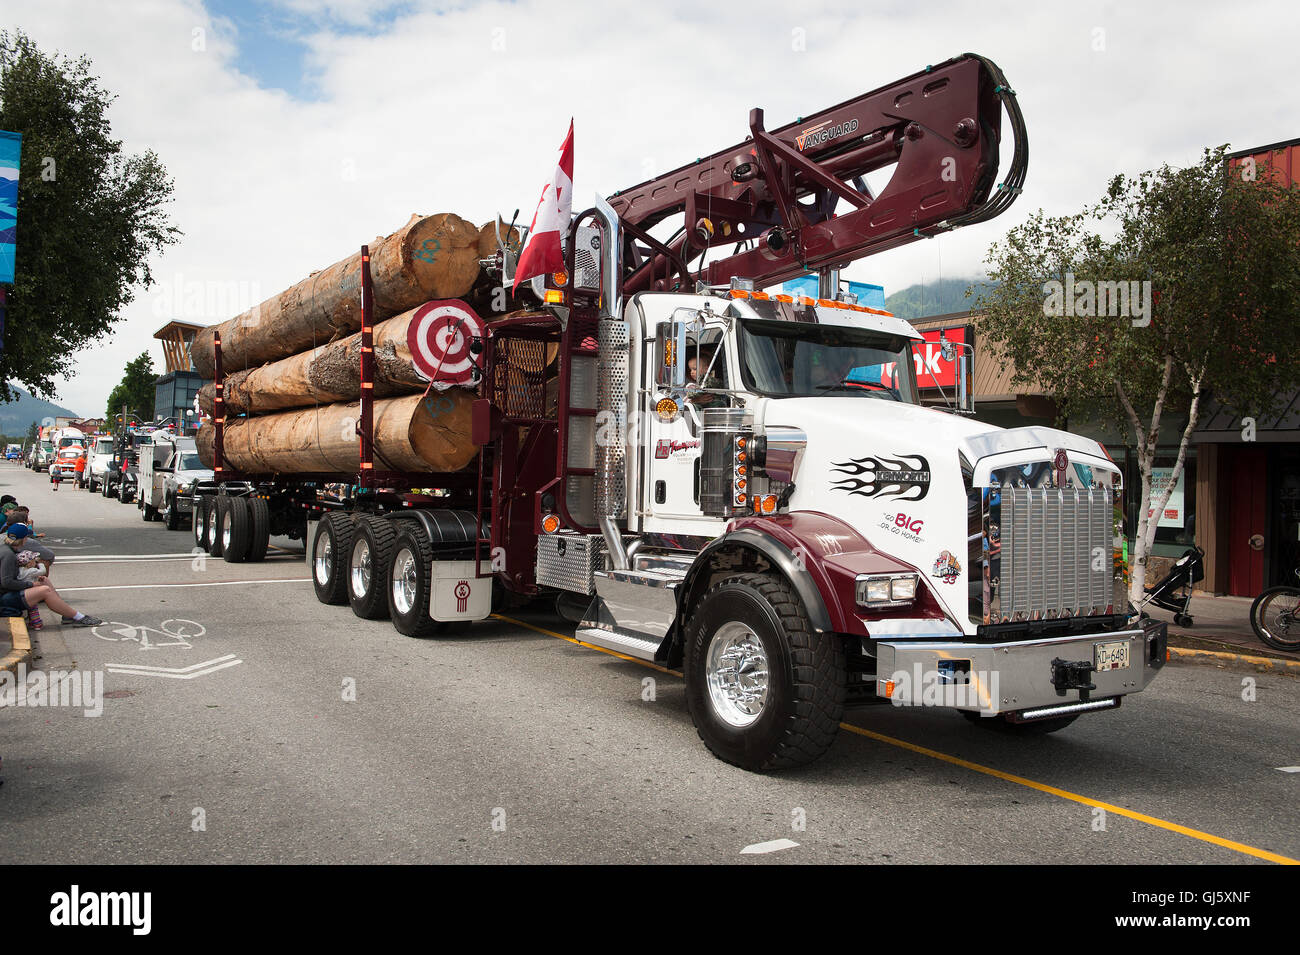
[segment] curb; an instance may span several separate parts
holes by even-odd
[[[1236,662],[1273,669],[1300,671],[1300,661],[1289,660],[1245,654],[1195,649],[1180,647],[1168,647],[1170,658],[1206,658],[1228,662]]]
[[[32,653],[31,639],[27,629],[26,623],[21,616],[3,618],[8,624],[12,647],[9,653],[0,660],[0,670],[16,671],[17,666],[30,660]]]

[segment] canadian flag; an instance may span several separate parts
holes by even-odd
[[[544,189],[531,224],[527,241],[521,253],[516,270],[512,294],[516,291],[520,282],[550,272],[562,271],[565,266],[560,237],[569,229],[572,209],[573,143],[573,120],[560,151],[560,160],[552,180]]]

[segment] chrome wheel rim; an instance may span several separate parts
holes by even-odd
[[[354,544],[350,564],[350,578],[352,593],[359,598],[363,597],[370,592],[372,573],[372,556],[369,544],[365,539],[360,539]]]
[[[215,506],[209,515],[208,522],[208,532],[209,540],[215,543],[217,537],[216,533],[217,529],[217,517]]]
[[[332,540],[327,530],[318,534],[315,543],[313,564],[316,581],[322,586],[328,585],[330,574],[330,566],[332,559]]]
[[[394,558],[391,588],[394,606],[401,615],[408,615],[415,606],[418,587],[418,560],[409,548],[401,547]]]
[[[230,549],[231,531],[231,521],[228,514],[222,528],[222,541],[223,549]]]
[[[748,625],[733,620],[720,627],[711,640],[706,655],[706,679],[710,701],[716,714],[729,725],[739,728],[749,726],[761,717],[768,696],[769,684],[768,661],[760,639]]]

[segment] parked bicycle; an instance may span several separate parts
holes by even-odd
[[[1252,627],[1259,639],[1269,646],[1282,651],[1300,651],[1300,588],[1281,585],[1266,589],[1253,602],[1250,613]],[[1300,566],[1295,573],[1300,578]]]

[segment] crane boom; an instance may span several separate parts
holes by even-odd
[[[697,278],[711,285],[725,284],[733,277],[752,279],[759,288],[806,273],[839,268],[856,259],[1000,214],[1020,193],[1028,162],[1028,143],[1016,97],[996,64],[976,54],[966,54],[769,132],[761,108],[750,111],[750,136],[740,143],[609,197],[624,235],[622,291],[689,289]],[[1012,128],[1014,151],[1005,180],[996,186],[1004,105]],[[874,195],[863,177],[892,164],[897,165],[887,185]],[[682,225],[667,242],[652,238],[649,231],[674,216],[683,216]],[[711,256],[692,271],[689,263],[727,245],[731,254]]]

